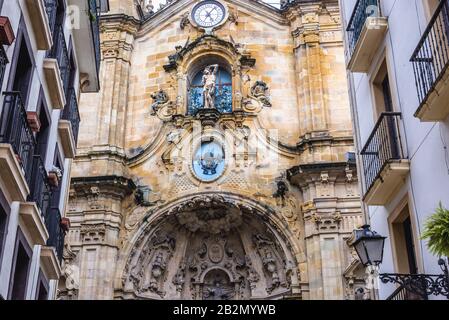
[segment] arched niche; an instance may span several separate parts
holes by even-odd
[[[177,48],[177,52],[169,57],[169,63],[163,67],[168,72],[172,72],[176,73],[178,83],[177,100],[177,114],[187,115],[188,99],[187,93],[188,91],[188,82],[192,80],[192,76],[196,75],[201,69],[215,61],[223,67],[232,77],[232,111],[241,110],[242,88],[242,70],[254,67],[255,59],[251,58],[247,52],[242,48],[233,43],[224,40],[212,35],[204,35],[191,42],[182,47]]]
[[[171,205],[157,213],[153,213],[139,229],[125,250],[124,259],[124,267],[121,272],[122,286],[122,298],[157,299],[210,299],[212,294],[223,294],[222,298],[237,299],[269,299],[292,294],[292,289],[299,287],[299,282],[296,244],[290,243],[291,237],[274,226],[275,222],[268,219],[273,213],[266,208],[264,214],[257,211],[264,211],[263,207],[226,195],[212,194],[208,195],[198,195]],[[222,270],[227,274],[220,274],[224,285],[213,288],[213,277],[207,274],[213,270]]]
[[[187,71],[187,85],[187,115],[195,115],[197,111],[204,106],[203,89],[203,82],[204,70],[210,66],[218,66],[216,75],[215,98],[215,108],[221,113],[231,113],[233,110],[233,73],[233,69],[229,61],[222,56],[214,54],[207,54],[199,57],[190,64]]]

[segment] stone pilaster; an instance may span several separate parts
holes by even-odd
[[[303,194],[304,202],[302,209],[304,224],[307,262],[308,266],[309,297],[313,300],[330,299],[345,299],[345,291],[343,274],[352,261],[350,249],[345,241],[351,236],[351,231],[361,223],[361,216],[357,183],[356,171],[354,166],[343,163],[312,165],[304,165],[291,169],[289,173],[291,183],[299,187]]]
[[[64,270],[66,278],[73,277],[79,290],[77,299],[113,299],[114,286],[115,266],[120,245],[120,230],[123,218],[122,207],[122,201],[134,191],[135,187],[132,181],[115,176],[107,177],[81,178],[73,178],[70,198],[70,206],[67,215],[71,221],[71,227],[67,239],[70,246],[71,255],[66,255]]]

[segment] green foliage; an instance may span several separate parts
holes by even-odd
[[[422,237],[422,239],[428,239],[428,247],[430,252],[438,256],[449,256],[449,210],[443,208],[441,202],[438,208],[437,208],[435,213],[427,219]]]

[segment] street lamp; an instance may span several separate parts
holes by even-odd
[[[377,266],[382,263],[384,247],[384,243],[386,238],[380,235],[376,232],[371,230],[370,225],[365,225],[360,229],[354,230],[353,240],[352,245],[355,249],[359,257],[361,262],[365,267],[372,266]]]

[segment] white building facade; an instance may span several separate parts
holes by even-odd
[[[408,1],[380,0],[345,0],[340,2],[345,30],[347,65],[359,171],[367,222],[371,224],[372,229],[386,237],[383,262],[380,266],[380,273],[413,274],[442,274],[436,257],[431,254],[421,236],[426,219],[434,212],[441,202],[444,207],[449,207],[449,111],[448,63],[449,59],[449,1],[428,0]],[[411,299],[396,285],[379,283],[379,299]]]
[[[65,280],[62,262],[64,238],[70,223],[64,216],[68,194],[71,163],[75,155],[79,124],[78,99],[80,92],[95,92],[99,90],[98,71],[100,65],[98,21],[101,4],[95,0],[0,0],[0,186],[0,299],[27,299],[46,300],[55,298],[59,279]]]

